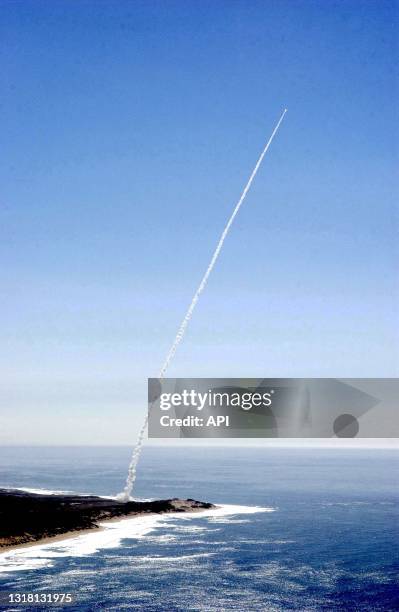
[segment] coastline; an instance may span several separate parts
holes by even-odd
[[[23,543],[6,545],[0,546],[0,555],[13,551],[35,547],[71,539],[92,533],[98,533],[106,529],[105,524],[110,523],[122,522],[136,518],[140,518],[150,516],[154,516],[171,515],[175,514],[179,516],[186,514],[206,512],[207,508],[193,507],[188,510],[180,511],[173,510],[162,512],[133,512],[130,514],[101,519],[98,523],[89,528],[75,529],[51,536],[45,536],[36,540]],[[212,505],[212,509],[219,509],[223,506]]]

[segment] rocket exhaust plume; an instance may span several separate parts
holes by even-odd
[[[201,294],[205,288],[209,277],[215,265],[232,224],[240,208],[243,203],[265,155],[269,148],[280,126],[288,109],[284,109],[252,172],[238,201],[224,229],[204,275],[194,295],[164,362],[158,377],[161,381],[163,379],[180,343],[184,336],[188,325],[192,317],[195,308]],[[140,457],[148,421],[148,415],[147,413],[139,433],[136,445],[134,449],[128,471],[127,481],[123,492],[118,495],[118,499],[128,501],[132,492],[136,476],[137,465]]]

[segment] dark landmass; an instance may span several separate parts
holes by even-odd
[[[98,522],[115,518],[154,513],[183,512],[192,512],[216,507],[212,504],[198,501],[192,499],[182,500],[176,498],[172,499],[141,502],[132,501],[126,502],[94,496],[62,495],[51,495],[30,493],[22,491],[0,489],[0,548],[5,548],[22,544],[31,543],[47,538],[51,538],[72,532],[99,528]]]

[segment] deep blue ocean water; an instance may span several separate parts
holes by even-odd
[[[273,507],[276,511],[227,516],[217,519],[198,516],[166,522],[142,539],[127,538],[118,546],[84,556],[64,556],[53,559],[52,566],[0,574],[1,589],[9,591],[42,592],[73,592],[77,601],[66,610],[146,610],[150,611],[295,610],[399,610],[399,604],[399,502],[398,484],[399,452],[377,450],[335,450],[236,448],[146,448],[143,452],[135,495],[143,498],[190,497],[221,504]],[[3,448],[0,452],[0,487],[39,488],[113,496],[122,489],[131,448]],[[14,610],[29,608],[14,606]]]

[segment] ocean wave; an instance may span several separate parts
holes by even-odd
[[[387,501],[374,501],[376,500],[368,501],[358,501],[355,500],[342,502],[337,501],[331,502],[324,502],[320,505],[323,507],[327,507],[340,506],[344,507],[359,506],[371,506],[382,505],[395,506],[395,502]]]
[[[78,492],[70,490],[53,490],[42,488],[21,487],[7,486],[2,486],[1,489],[8,491],[20,491],[34,494],[49,495],[72,495],[80,497],[98,497],[102,499],[107,499],[116,501],[118,499],[118,495],[102,495],[90,493],[86,493]],[[155,498],[140,498],[131,496],[128,501],[145,502],[149,502],[154,501]]]
[[[82,557],[93,554],[100,550],[115,548],[121,545],[122,541],[128,539],[142,539],[158,528],[173,528],[174,521],[189,521],[195,519],[204,519],[208,520],[217,517],[227,517],[244,514],[252,514],[260,512],[273,512],[273,508],[256,507],[233,505],[221,505],[216,508],[209,509],[183,516],[179,513],[157,514],[127,518],[121,520],[104,522],[99,523],[101,530],[91,532],[69,537],[62,540],[26,546],[0,553],[0,573],[37,569],[53,566],[56,559],[62,557]],[[150,538],[154,540],[154,535]]]
[[[19,487],[15,487],[9,486],[7,487],[0,487],[4,490],[9,491],[20,491],[34,494],[51,495],[76,495],[87,496],[87,494],[77,493],[73,491],[61,490],[52,490],[41,488]]]
[[[151,564],[156,564],[160,563],[162,564],[166,562],[169,564],[178,564],[183,561],[200,558],[204,558],[211,557],[217,554],[213,552],[205,552],[203,553],[196,553],[183,555],[165,556],[159,555],[147,556],[143,556],[135,557],[135,565],[142,563],[141,564],[146,567]]]

